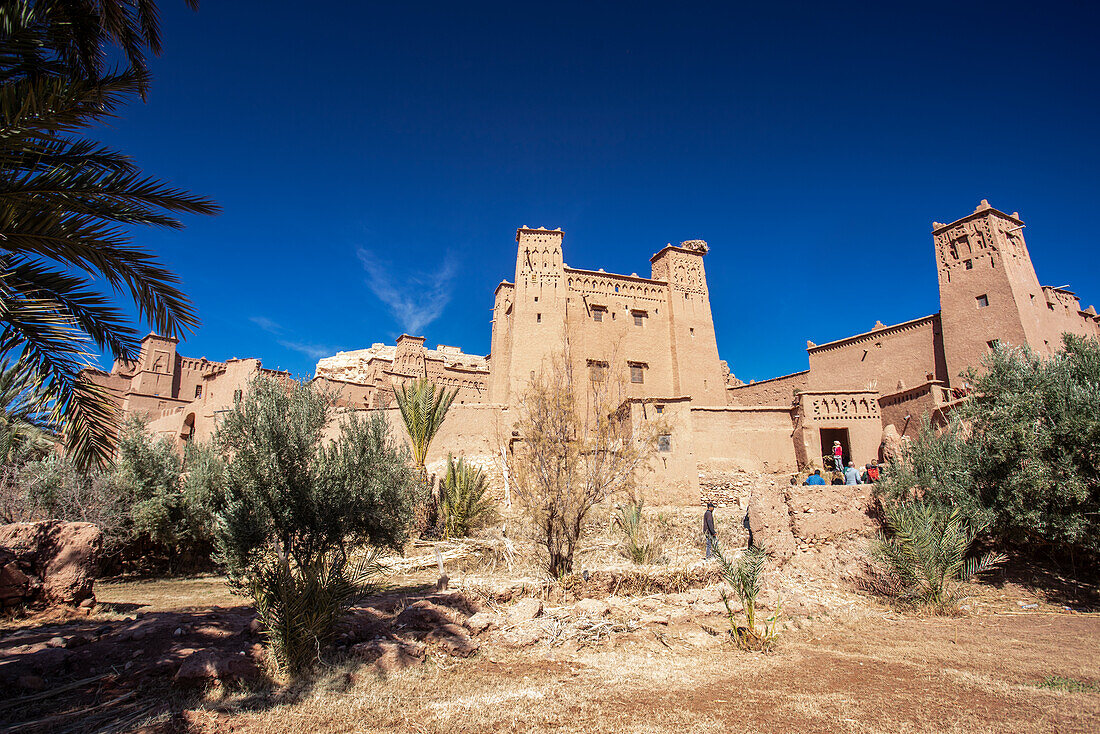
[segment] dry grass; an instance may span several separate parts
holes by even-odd
[[[1100,636],[1100,623],[1095,618],[1065,615],[1054,622],[1035,617],[975,617],[949,621],[864,615],[836,625],[816,625],[813,632],[791,633],[775,655],[746,654],[701,633],[696,623],[660,629],[662,641],[653,630],[616,631],[596,644],[540,645],[520,651],[489,645],[477,657],[462,661],[433,660],[423,668],[383,678],[366,668],[344,667],[331,670],[313,688],[263,701],[241,694],[206,702],[186,715],[196,731],[321,733],[350,731],[425,732],[640,732],[807,731],[868,733],[943,731],[967,734],[1008,730],[1020,734],[1095,731],[1100,715],[1100,696],[1093,691],[1037,688],[1038,683],[1056,674],[1072,680],[1095,680],[1100,674],[1100,663],[1092,653]],[[961,625],[957,644],[951,626]]]
[[[129,581],[112,580],[96,582],[95,593],[98,604],[97,613],[118,609],[130,610],[137,606],[139,612],[182,611],[213,606],[234,607],[249,603],[247,599],[233,594],[227,585],[225,577],[214,575],[203,575],[194,577]]]

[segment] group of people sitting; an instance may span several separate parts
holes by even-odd
[[[804,485],[852,485],[867,484],[877,482],[881,475],[881,470],[876,459],[866,465],[862,470],[858,469],[853,461],[849,461],[846,468],[843,463],[843,449],[839,441],[834,441],[832,452],[833,471],[829,473],[830,479],[828,483],[820,470],[816,470],[805,479]]]

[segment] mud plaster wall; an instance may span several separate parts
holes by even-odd
[[[795,471],[797,465],[792,438],[791,412],[789,408],[728,406],[716,408],[695,405],[691,411],[695,455],[700,471],[728,471],[779,472]]]

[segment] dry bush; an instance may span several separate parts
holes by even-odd
[[[547,572],[556,579],[570,573],[589,511],[615,494],[632,492],[652,450],[652,443],[631,434],[631,425],[617,413],[623,394],[622,385],[602,375],[591,381],[575,374],[567,349],[551,358],[520,397],[516,430],[521,439],[515,443],[507,464],[516,496],[538,534],[547,554]]]

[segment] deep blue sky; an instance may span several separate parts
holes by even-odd
[[[473,353],[488,352],[493,287],[514,275],[515,229],[520,225],[562,227],[570,266],[649,275],[649,256],[666,243],[701,237],[712,245],[706,262],[720,353],[739,377],[760,379],[806,368],[805,340],[823,342],[938,310],[930,224],[967,215],[983,197],[1002,210],[1020,212],[1040,282],[1076,288],[1084,304],[1100,301],[1100,259],[1095,252],[1100,135],[1098,12],[1094,3],[876,4],[847,9],[827,3],[341,3],[205,0],[197,14],[173,0],[161,0],[166,52],[153,62],[154,84],[148,104],[134,103],[102,138],[133,155],[146,171],[218,200],[226,211],[216,218],[191,218],[183,232],[141,232],[137,238],[180,274],[204,321],[180,351],[213,359],[258,356],[268,365],[311,376],[318,356],[388,341],[407,328]]]

